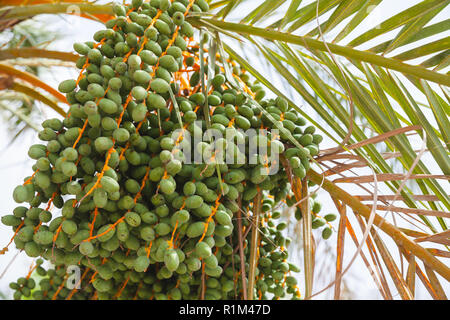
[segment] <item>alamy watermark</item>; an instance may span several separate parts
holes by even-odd
[[[231,165],[235,164],[240,165],[253,165],[261,167],[261,174],[269,175],[273,175],[277,173],[279,169],[279,153],[284,151],[284,147],[278,138],[280,137],[278,129],[273,129],[269,131],[265,129],[257,129],[251,128],[245,131],[239,128],[231,127],[222,130],[211,128],[204,131],[201,129],[202,125],[202,121],[195,121],[192,125],[193,130],[182,129],[178,129],[172,132],[171,137],[175,145],[172,150],[172,154],[175,159],[180,161],[184,164],[204,164],[208,165],[223,164]]]
[[[81,273],[80,269],[81,268],[76,265],[69,265],[67,268],[66,272],[68,276],[66,282],[66,287],[70,290],[76,289],[79,290],[81,286]]]

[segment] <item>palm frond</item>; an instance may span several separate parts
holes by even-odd
[[[446,230],[450,200],[447,188],[450,174],[449,141],[449,95],[450,75],[445,72],[450,62],[448,37],[438,37],[448,30],[449,19],[435,20],[450,4],[449,0],[425,0],[413,5],[403,5],[398,13],[381,17],[375,17],[377,11],[387,4],[381,0],[322,0],[305,3],[293,0],[287,3],[288,10],[269,8],[267,1],[259,1],[249,10],[244,1],[217,1],[213,7],[214,17],[187,17],[195,27],[203,27],[224,36],[223,45],[224,51],[276,95],[285,97],[291,106],[336,144],[346,143],[337,154],[335,147],[323,152],[317,159],[319,166],[331,168],[323,174],[332,177],[339,175],[333,182],[325,182],[321,175],[311,172],[309,177],[345,206],[349,206],[359,216],[369,220],[370,209],[378,205],[377,211],[397,212],[403,219],[426,226],[434,235]],[[414,243],[415,259],[408,255],[408,277],[403,277],[403,266],[398,269],[375,229],[372,233],[374,243],[370,250],[375,265],[382,263],[391,271],[389,275],[404,299],[414,298],[414,280],[416,276],[422,281],[434,298],[443,297],[431,273],[422,273],[415,260],[421,260],[433,271],[447,278],[450,269],[420,244]],[[393,194],[381,194],[377,203],[350,205],[351,201],[344,201],[335,183],[347,182],[366,191],[375,187],[374,183],[383,185]],[[250,61],[234,46],[236,39],[245,46],[246,53],[259,57],[263,64],[269,64],[269,70],[264,70]],[[384,298],[393,298],[382,269],[377,269],[380,292]],[[396,241],[405,236],[394,224],[389,231],[375,222],[376,227]],[[248,12],[239,23],[228,21],[227,17],[245,8]],[[270,80],[269,74],[276,74],[286,86],[285,91]],[[354,197],[359,201],[373,202],[373,194]],[[358,160],[349,164],[346,160],[353,157]],[[392,201],[401,202],[404,206],[394,206]],[[364,126],[355,125],[357,120],[363,122]],[[367,170],[374,170],[373,175],[367,175]],[[272,21],[275,16],[276,21],[268,25],[265,21]],[[381,258],[377,260],[375,254],[376,249]]]

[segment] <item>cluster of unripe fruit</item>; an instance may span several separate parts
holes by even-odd
[[[117,17],[107,22],[106,29],[94,33],[95,42],[77,43],[73,47],[81,56],[76,65],[82,70],[78,79],[64,81],[58,86],[70,105],[67,118],[44,120],[39,137],[44,143],[31,146],[28,154],[35,162],[33,175],[26,178],[23,184],[15,188],[13,196],[16,202],[29,204],[15,208],[13,214],[2,217],[3,224],[13,227],[15,246],[33,258],[41,257],[54,265],[46,271],[39,258],[38,274],[43,278],[37,285],[30,278],[11,284],[16,299],[32,296],[38,299],[241,299],[248,280],[241,281],[242,273],[249,275],[251,229],[259,228],[258,253],[253,298],[300,298],[296,278],[290,273],[299,271],[295,265],[287,262],[290,239],[282,233],[287,224],[276,222],[280,215],[276,208],[290,195],[292,178],[303,179],[322,139],[283,98],[264,99],[264,90],[235,65],[229,65],[242,87],[234,88],[225,75],[223,64],[215,63],[213,78],[207,79],[208,70],[199,59],[199,46],[193,43],[194,29],[185,19],[189,12],[207,12],[208,6],[205,0],[153,0],[144,4],[142,0],[133,0],[131,4],[113,6]],[[276,173],[269,174],[268,158],[276,155],[287,160],[293,176],[289,177],[286,168],[280,164]],[[230,138],[193,142],[195,134],[211,128]],[[80,268],[79,287],[67,289],[67,268],[74,265]],[[186,150],[201,154],[207,163],[186,163]],[[249,137],[242,132],[251,129],[265,129],[266,133]],[[252,145],[267,148],[267,157],[250,151]],[[205,93],[202,83],[202,72],[210,90]],[[50,211],[53,206],[61,210],[54,217]],[[262,217],[257,225],[253,224],[255,215]],[[192,136],[178,135],[173,132],[189,132]],[[244,141],[247,147],[239,149],[239,141]],[[230,155],[233,163],[224,161]]]

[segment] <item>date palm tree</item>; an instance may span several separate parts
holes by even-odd
[[[436,18],[449,10],[450,0],[404,1],[403,10],[393,14],[389,11],[376,15],[380,7],[389,8],[388,0],[320,0],[314,1],[282,0],[247,1],[243,0],[208,0],[210,11],[206,14],[192,14],[186,19],[202,33],[208,33],[213,40],[209,49],[234,60],[271,92],[286,99],[293,108],[320,130],[330,146],[315,157],[315,166],[308,173],[308,179],[316,184],[310,188],[304,183],[298,198],[303,199],[320,190],[321,195],[327,194],[338,215],[336,243],[333,259],[335,278],[325,289],[334,288],[334,299],[340,299],[342,279],[352,261],[347,265],[343,265],[344,241],[353,241],[357,247],[356,254],[365,264],[383,299],[392,299],[397,291],[401,299],[415,299],[416,282],[420,281],[433,299],[446,299],[445,287],[450,280],[450,269],[445,259],[449,258],[450,234],[447,226],[450,216],[449,176],[450,116],[450,77],[448,73],[450,38],[444,34],[449,29],[450,21]],[[75,62],[79,56],[70,51],[52,51],[31,45],[3,46],[0,51],[1,97],[17,99],[12,93],[43,103],[63,116],[68,107],[64,96],[33,73],[17,66],[17,59],[46,58],[59,63]],[[4,34],[21,23],[41,14],[68,14],[75,3],[81,18],[104,22],[113,16],[112,3],[100,3],[93,1],[66,1],[34,0],[27,1],[5,0],[0,8],[0,29]],[[312,298],[323,290],[313,284],[317,255],[311,214],[303,214],[303,221],[293,229],[301,236],[304,268],[304,298]],[[9,107],[8,111],[33,127],[30,117]],[[299,204],[303,212],[311,212],[307,200]],[[388,241],[396,244],[397,254],[389,250]],[[361,236],[355,232],[355,222],[361,230]]]

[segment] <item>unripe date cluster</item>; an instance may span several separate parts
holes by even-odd
[[[61,81],[58,90],[66,95],[70,107],[65,118],[45,120],[38,135],[42,143],[31,146],[27,155],[34,160],[33,174],[14,190],[13,199],[20,204],[11,214],[2,217],[2,223],[15,230],[14,245],[31,257],[40,259],[36,271],[42,279],[37,283],[24,277],[11,284],[15,299],[31,296],[36,299],[241,299],[243,289],[240,272],[249,273],[251,228],[259,228],[258,259],[254,292],[254,298],[299,298],[295,274],[299,269],[287,261],[290,240],[285,234],[286,222],[277,222],[281,214],[275,209],[292,194],[290,182],[294,177],[304,178],[310,166],[311,157],[317,155],[322,138],[283,98],[265,99],[265,91],[235,64],[229,66],[254,95],[250,96],[230,84],[220,63],[215,64],[209,92],[202,92],[201,77],[207,77],[207,67],[200,69],[199,48],[193,44],[194,28],[185,18],[189,12],[205,12],[209,10],[206,0],[152,0],[148,2],[133,0],[130,5],[114,5],[116,17],[106,23],[106,28],[94,34],[94,41],[73,44],[80,57],[76,64],[81,71],[80,78]],[[193,135],[210,127],[235,138],[230,140],[202,141],[191,148],[209,159],[209,163],[185,164],[186,156],[177,146],[190,141],[174,138],[173,132],[182,128]],[[237,142],[243,139],[249,144],[263,146],[288,161],[274,175],[263,174],[268,165],[265,158],[240,149]],[[65,285],[67,268],[74,265],[81,269],[80,290],[71,290]],[[213,151],[213,146],[219,145],[244,162],[224,163]],[[248,138],[241,133],[251,128],[266,129],[267,133]],[[254,212],[259,212],[261,224],[252,226]],[[183,82],[179,77],[189,68],[187,80]],[[259,193],[261,198],[260,211],[255,201]],[[44,259],[53,265],[46,269],[42,265]],[[241,235],[243,240],[241,249],[237,243]],[[278,135],[271,133],[275,129],[280,130]],[[250,157],[257,159],[250,164]]]

